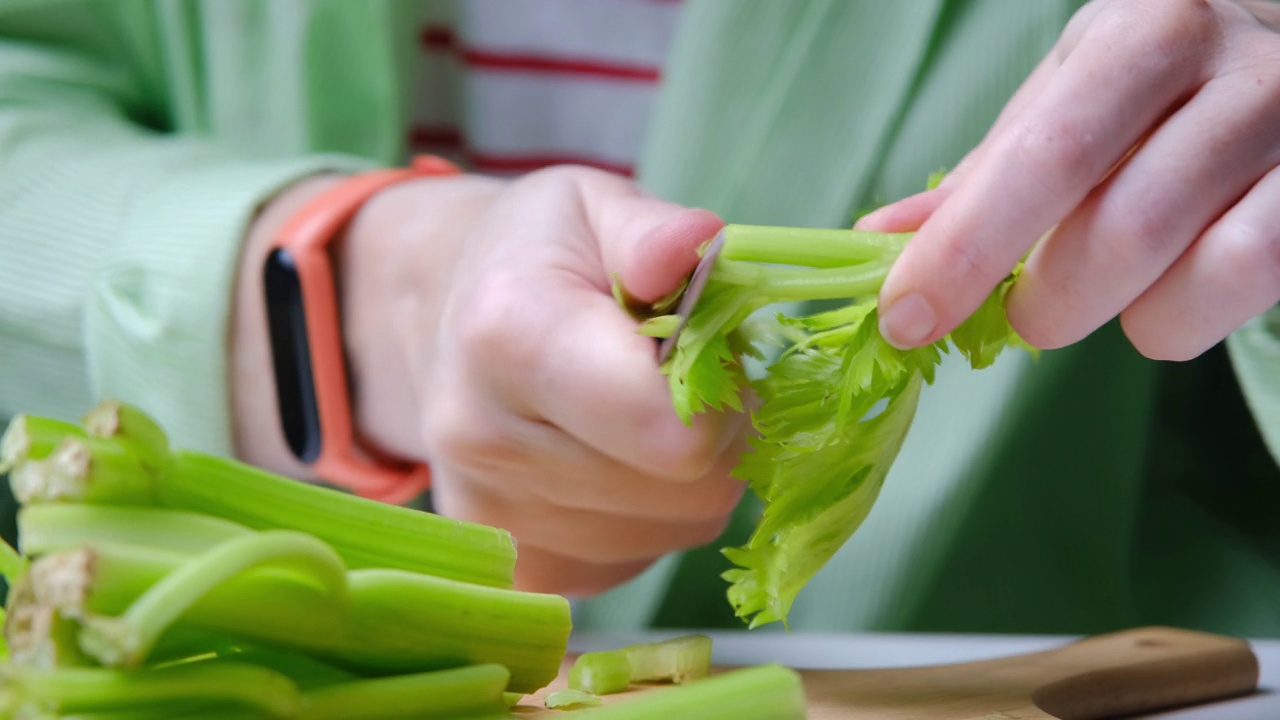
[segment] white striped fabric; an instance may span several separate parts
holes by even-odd
[[[682,5],[678,0],[524,0],[518,4],[499,0],[470,0],[456,5],[432,2],[424,8],[420,33],[420,81],[409,132],[413,151],[442,153],[481,173],[513,175],[556,164],[579,163],[631,175]]]

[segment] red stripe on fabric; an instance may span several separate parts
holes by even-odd
[[[420,41],[424,48],[441,51],[451,51],[456,48],[457,42],[453,29],[446,26],[428,25],[423,28],[420,34]]]
[[[514,155],[479,153],[467,153],[470,164],[479,171],[522,173],[534,171],[556,165],[583,165],[630,177],[634,175],[634,167],[628,165],[579,156],[563,155]]]
[[[502,53],[469,48],[462,51],[463,60],[470,66],[487,70],[587,76],[646,82],[657,82],[660,78],[660,69],[656,67],[618,64],[600,60],[559,58],[543,56]]]
[[[417,146],[442,146],[454,148],[461,148],[464,144],[464,138],[459,128],[447,126],[418,126],[411,129],[410,134],[410,142]]]

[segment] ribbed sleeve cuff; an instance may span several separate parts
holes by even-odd
[[[257,210],[277,192],[305,176],[328,171],[349,172],[370,167],[364,160],[345,156],[320,155],[286,160],[193,162],[171,169],[137,196],[119,240],[93,275],[87,297],[84,331],[90,379],[94,396],[120,399],[143,408],[162,423],[177,446],[230,456],[233,452],[229,370],[229,325],[237,262],[245,234]]]

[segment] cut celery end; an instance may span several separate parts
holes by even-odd
[[[66,437],[83,437],[84,433],[80,428],[73,424],[49,418],[25,414],[19,414],[10,421],[4,433],[0,438],[0,475],[8,472],[29,460],[41,460],[49,456],[60,442]]]
[[[632,679],[631,668],[627,653],[622,650],[611,650],[584,653],[577,658],[570,670],[568,681],[569,688],[599,695],[617,693],[626,690]]]

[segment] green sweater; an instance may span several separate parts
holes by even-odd
[[[0,0],[0,416],[26,410],[74,418],[99,396],[121,397],[155,412],[183,446],[230,453],[226,335],[233,270],[246,221],[275,190],[311,172],[403,162],[404,125],[412,89],[413,5],[422,0],[188,0],[182,1]],[[1031,359],[1013,352],[981,373],[947,362],[923,398],[915,426],[868,522],[798,598],[791,617],[794,630],[946,630],[1090,633],[1140,623],[1165,623],[1259,636],[1280,636],[1280,314],[1253,320],[1222,347],[1189,364],[1158,364],[1139,357],[1112,325],[1070,348]],[[642,181],[664,197],[715,210],[731,221],[830,226],[847,224],[858,210],[917,191],[930,171],[954,164],[978,139],[1034,63],[1047,52],[1079,0],[903,0],[899,2],[696,0],[687,5],[640,167]],[[585,628],[737,627],[724,599],[719,544],[667,558],[632,583],[579,605],[577,623]],[[744,538],[754,508],[747,502],[724,542]]]

